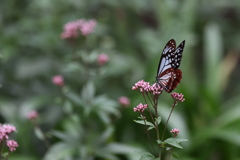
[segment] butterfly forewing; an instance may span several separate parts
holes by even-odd
[[[162,53],[159,64],[156,78],[158,83],[168,92],[170,92],[175,89],[180,82],[182,78],[182,73],[180,69],[176,69],[179,68],[182,56],[183,48],[184,50],[185,41],[183,41],[176,49],[176,43],[174,39],[171,39],[166,45]]]
[[[171,56],[172,56],[174,52],[176,47],[176,43],[174,39],[171,39],[166,45],[162,53],[162,55],[160,59],[157,73],[159,75],[167,69],[172,67],[171,64],[172,60]]]
[[[185,45],[185,41],[183,41],[176,49],[173,55],[173,60],[172,58],[173,64],[172,62],[172,67],[176,69],[179,68],[181,61],[182,57],[182,53]]]

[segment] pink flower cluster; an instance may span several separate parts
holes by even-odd
[[[98,57],[97,61],[98,59],[98,63],[101,67],[102,66],[108,62],[109,60],[109,59],[108,55],[101,53],[103,54],[99,54]]]
[[[60,87],[64,85],[64,80],[63,76],[59,75],[55,75],[57,76],[52,77],[52,81],[55,85],[60,86]]]
[[[139,81],[136,83],[135,84],[132,88],[132,90],[139,90],[141,92],[152,92],[154,96],[155,95],[158,95],[162,93],[163,88],[157,83],[155,83],[151,86],[149,82],[144,82],[146,81],[143,80]]]
[[[11,132],[15,132],[16,130],[16,128],[14,126],[6,124],[2,125],[0,125],[0,141],[1,143],[4,139],[8,139],[9,137],[8,136]]]
[[[130,102],[129,98],[128,98],[124,96],[121,97],[120,96],[118,100],[121,105],[127,107],[130,103]]]
[[[33,110],[29,112],[27,116],[27,117],[29,120],[33,120],[37,118],[38,116],[38,112],[34,110]]]
[[[8,140],[7,142],[7,146],[8,146],[10,151],[13,152],[15,149],[16,151],[17,146],[18,148],[18,143],[16,141],[12,140]]]
[[[9,139],[9,135],[11,132],[15,132],[16,130],[15,126],[14,126],[7,124],[3,124],[5,125],[0,125],[0,142],[3,142],[5,139],[8,147],[11,152],[17,149],[15,148],[18,147],[18,143],[16,141],[12,140],[7,140]]]
[[[133,107],[134,112],[144,112],[144,110],[149,106],[147,104],[143,105],[141,102],[139,105],[134,108]]]
[[[176,137],[179,133],[180,130],[175,128],[170,131],[170,132],[174,134],[174,137]]]
[[[61,35],[62,40],[63,39],[76,38],[78,37],[80,33],[84,36],[86,36],[93,32],[94,29],[96,25],[97,24],[95,20],[87,20],[89,21],[82,19],[80,19],[75,21],[69,22],[67,24],[66,23],[64,27],[64,31]]]
[[[186,100],[182,97],[184,96],[181,92],[181,94],[174,92],[175,93],[171,93],[171,96],[176,100],[182,102]]]

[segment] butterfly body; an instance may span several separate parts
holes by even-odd
[[[176,49],[176,43],[174,39],[171,39],[166,45],[163,51],[160,59],[158,68],[157,73],[157,78],[156,76],[157,83],[161,85],[166,91],[167,92],[172,92],[177,86],[180,82],[182,78],[182,72],[179,68],[181,62],[182,54],[185,45],[185,41],[183,41]]]

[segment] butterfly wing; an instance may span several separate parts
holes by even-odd
[[[171,39],[166,45],[162,53],[159,63],[157,73],[157,75],[159,75],[165,71],[166,70],[172,67],[171,64],[172,60],[171,56],[172,57],[173,54],[174,56],[174,52],[176,47],[176,43],[174,39]]]
[[[183,41],[176,49],[176,44],[175,40],[171,39],[166,45],[162,53],[159,64],[156,78],[158,83],[168,92],[170,92],[174,90],[180,82],[182,78],[182,72],[180,69],[176,69],[180,66],[180,64],[182,56],[183,48],[184,50],[185,41]]]
[[[179,45],[175,50],[173,55],[172,56],[172,64],[171,64],[173,68],[177,69],[178,68],[179,68],[181,62],[183,50],[185,45],[185,40],[180,44]]]

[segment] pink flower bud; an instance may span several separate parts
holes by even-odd
[[[52,77],[52,81],[55,85],[60,86],[60,87],[64,85],[64,80],[63,76],[59,75],[55,75],[57,76]]]
[[[98,59],[98,64],[101,66],[105,65],[109,60],[109,59],[108,55],[102,53],[102,54],[99,55],[97,61]]]
[[[30,120],[34,120],[34,119],[38,118],[38,112],[34,110],[33,110],[29,112],[27,116],[28,119]]]
[[[121,97],[120,96],[118,100],[121,105],[127,107],[130,103],[130,102],[129,98],[128,98],[124,96]]]

